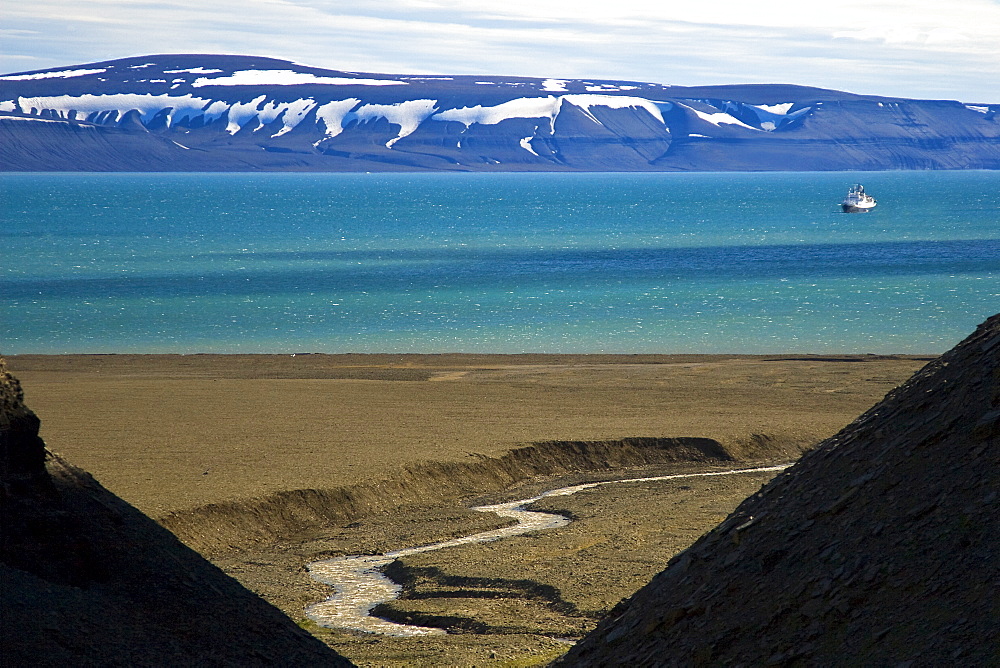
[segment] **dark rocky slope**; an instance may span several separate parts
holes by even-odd
[[[1000,317],[991,317],[961,344],[931,364],[834,437],[826,441],[744,503],[720,525],[678,556],[642,590],[622,603],[559,663],[567,666],[834,665],[913,666],[1000,665],[1000,551],[995,546],[1000,526]]]
[[[0,357],[0,500],[3,504],[0,543],[0,666],[154,666],[172,665],[213,666],[309,665],[314,666],[347,666],[351,664],[304,631],[278,611],[179,542],[173,535],[99,485],[92,477],[46,451],[38,434],[39,420],[23,403],[20,387]]]
[[[508,76],[446,77],[340,72],[261,57],[176,54],[146,56],[0,76],[0,171],[636,171],[1000,169],[1000,104],[982,100],[950,101],[889,98],[792,85],[677,86],[627,81],[538,79]]]

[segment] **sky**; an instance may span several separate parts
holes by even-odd
[[[268,56],[329,69],[374,73],[515,75],[560,78],[611,79],[682,85],[753,83],[794,83],[872,95],[1000,103],[1000,0],[602,0],[87,0],[8,0],[0,11],[0,73],[11,73],[159,53],[211,53]]]

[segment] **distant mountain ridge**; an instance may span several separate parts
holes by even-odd
[[[1000,104],[884,98],[792,85],[738,85],[691,87],[624,81],[483,76],[437,76],[370,74],[329,70],[263,57],[204,55],[153,55],[0,76],[0,169],[7,171],[674,171],[961,169],[1000,169]]]

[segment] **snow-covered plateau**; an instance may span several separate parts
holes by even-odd
[[[1000,105],[980,100],[952,101],[885,98],[790,85],[674,86],[640,82],[494,77],[394,75],[331,71],[273,59],[243,56],[158,55],[0,76],[0,168],[6,171],[85,170],[361,171],[396,170],[511,171],[657,171],[907,169],[1000,169]]]

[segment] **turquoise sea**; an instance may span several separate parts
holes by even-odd
[[[938,353],[948,349],[1000,307],[1000,172],[555,174],[4,174],[0,178],[0,353],[121,352],[545,352]],[[880,204],[869,214],[840,214],[838,203],[854,182],[862,182]]]

